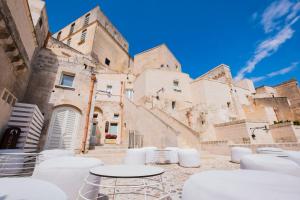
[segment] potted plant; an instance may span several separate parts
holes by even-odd
[[[105,139],[105,143],[108,144],[116,144],[116,141],[117,135],[111,134],[106,134]]]

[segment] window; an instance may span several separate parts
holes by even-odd
[[[174,111],[176,104],[176,102],[174,101],[172,101],[172,108]]]
[[[57,40],[59,40],[61,36],[61,30],[57,35]]]
[[[73,23],[70,28],[70,30],[69,34],[72,34],[74,30],[75,24],[76,23]]]
[[[179,81],[178,80],[174,80],[173,82],[173,86],[176,87],[180,86],[179,85]]]
[[[173,83],[173,88],[174,86],[173,90],[176,92],[181,92],[180,88],[179,87],[179,81],[178,80],[174,80]]]
[[[131,100],[133,100],[133,93],[134,93],[133,89],[126,89],[126,97]]]
[[[112,86],[111,85],[107,85],[106,87],[106,91],[108,94],[109,96],[112,92]]]
[[[87,26],[89,23],[90,13],[85,16],[84,25],[82,26]]]
[[[70,37],[67,41],[67,45],[70,46],[71,42],[71,38]]]
[[[5,88],[2,94],[1,99],[5,102],[13,106],[16,102],[17,100],[15,96],[9,91],[6,89]]]
[[[61,79],[60,84],[61,85],[69,87],[72,87],[73,85],[73,83],[75,75],[68,74],[64,74],[63,72]]]
[[[113,118],[116,119],[118,119],[119,118],[119,114],[117,113],[115,113]]]
[[[86,29],[82,31],[80,42],[85,42],[87,31]]]
[[[108,67],[110,65],[110,61],[107,57],[105,60],[105,63]]]
[[[118,129],[118,123],[110,123],[109,132],[109,133],[113,135],[117,135]]]

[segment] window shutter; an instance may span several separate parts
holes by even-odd
[[[45,148],[47,149],[61,148],[64,149],[72,150],[74,149],[78,126],[80,118],[80,114],[75,110],[71,108],[60,108],[53,113],[53,117],[51,121],[48,133],[48,137]]]

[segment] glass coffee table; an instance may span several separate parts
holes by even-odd
[[[84,188],[89,185],[95,187],[100,190],[97,199],[146,199],[161,199],[169,197],[169,193],[165,191],[162,175],[165,172],[163,168],[153,166],[139,165],[108,165],[106,166],[102,166],[91,169],[89,174],[79,192],[79,196],[83,199],[89,199],[89,191]],[[101,177],[101,181],[96,182],[92,181],[91,176]]]

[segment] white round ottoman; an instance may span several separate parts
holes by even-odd
[[[123,164],[124,162],[124,164],[133,165],[144,165],[146,161],[146,155],[145,150],[140,148],[141,149],[128,149],[125,156]]]
[[[259,154],[271,154],[275,156],[282,157],[280,156],[285,157],[287,156],[284,150],[280,148],[268,147],[264,147],[260,148],[257,148],[256,152]]]
[[[287,156],[289,156],[286,158],[295,162],[299,165],[300,165],[300,152],[298,151],[286,151]]]
[[[168,163],[173,164],[175,164],[179,162],[178,154],[179,148],[175,147],[167,147],[164,149],[168,151],[165,152],[165,157]]]
[[[235,163],[240,163],[241,158],[246,155],[252,154],[252,153],[251,149],[242,147],[232,147],[231,150],[231,161]]]
[[[200,156],[199,152],[195,149],[181,149],[178,151],[179,161],[179,165],[183,167],[200,167]]]
[[[292,176],[263,171],[245,170],[236,170],[232,171],[206,171],[191,176],[185,183],[183,189],[182,200],[299,200],[300,194],[300,178]]]
[[[75,156],[75,153],[74,152],[70,150],[58,149],[53,149],[51,150],[45,150],[41,152],[40,151],[39,162],[40,163],[44,161],[47,160],[54,158],[61,157],[71,156]]]
[[[55,158],[47,160],[38,165],[35,169],[32,176],[34,178],[47,181],[52,183],[56,185],[64,191],[67,195],[69,199],[76,199],[80,188],[84,182],[84,180],[89,174],[89,169],[103,165],[102,161],[98,159],[94,158],[78,157],[61,157],[59,158]],[[94,189],[95,193],[90,193],[90,198],[92,199],[97,198],[98,190],[92,186],[84,188],[87,192]],[[92,182],[100,182],[99,178],[95,176],[88,176],[92,178],[88,180]]]
[[[145,147],[141,148],[145,151],[146,160],[145,163],[147,164],[156,163],[157,159],[157,157],[156,153],[157,147]]]
[[[0,181],[0,199],[11,200],[66,200],[68,199],[65,193],[59,188],[55,185],[51,183],[44,181],[36,179],[30,178],[1,178]]]
[[[243,169],[256,170],[271,171],[279,173],[287,174],[300,177],[300,167],[294,162],[290,160],[278,157],[272,155],[260,154],[254,154],[252,155],[247,155],[242,158],[240,164],[240,168]]]

